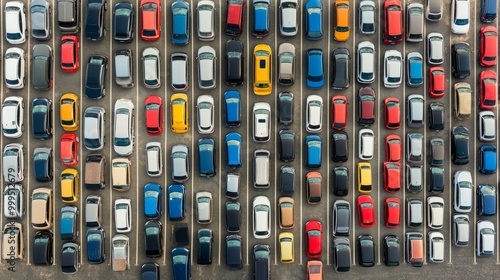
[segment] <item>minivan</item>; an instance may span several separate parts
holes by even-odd
[[[134,86],[134,60],[132,52],[130,49],[120,49],[115,52],[115,57],[114,61],[115,67],[115,83],[121,87],[130,88]]]
[[[413,193],[422,191],[423,185],[423,167],[421,166],[414,166],[406,165],[406,176],[407,182],[406,182],[408,190]]]
[[[53,219],[52,210],[53,212],[53,204],[52,189],[46,188],[36,188],[32,194],[31,217],[32,225],[35,230],[43,230],[48,229],[51,227]]]
[[[159,142],[148,142],[146,145],[146,153],[147,157],[146,164],[147,174],[152,177],[156,177],[161,175],[162,173],[162,163],[163,165],[162,154],[161,143]]]
[[[85,210],[85,219],[86,227],[89,228],[98,228],[102,226],[102,201],[100,196],[96,195],[90,195],[86,197]]]
[[[413,227],[411,228],[419,227],[422,225],[423,221],[423,204],[422,200],[415,198],[408,198],[407,201],[407,223],[408,227]]]
[[[424,259],[423,246],[424,248],[423,241],[423,234],[419,232],[407,232],[406,235],[406,258],[407,262],[411,264],[414,267],[422,267]]]
[[[407,110],[408,110],[407,117],[407,123],[408,127],[413,128],[419,128],[423,126],[424,122],[424,98],[422,95],[416,94],[412,94],[408,97]]]
[[[481,1],[481,5],[480,16],[481,22],[487,23],[491,23],[492,22],[496,19],[497,15],[498,5],[498,0],[483,0]]]
[[[453,216],[453,226],[452,230],[453,234],[453,244],[457,246],[467,246],[469,243],[469,219],[468,215],[464,214],[457,214]]]
[[[85,164],[85,175],[84,184],[87,189],[96,190],[101,190],[105,188],[105,173],[106,157],[101,154],[91,154],[87,156]]]
[[[407,22],[406,27],[407,25],[407,36],[406,40],[410,42],[418,42],[423,41],[423,30],[424,16],[423,5],[419,3],[412,3],[407,5]]]
[[[254,180],[254,188],[270,188],[270,153],[268,150],[260,149],[254,152],[254,166],[253,170]]]
[[[188,57],[186,53],[175,52],[177,53],[172,53],[171,58],[171,87],[173,91],[178,92],[180,91],[183,92],[187,91],[189,86],[188,83],[189,80],[188,75]]]

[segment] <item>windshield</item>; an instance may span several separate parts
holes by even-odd
[[[147,191],[146,191],[144,195],[146,199],[147,198],[158,198],[159,194],[157,191],[153,190],[149,190]]]

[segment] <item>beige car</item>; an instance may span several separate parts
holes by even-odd
[[[48,188],[38,188],[33,190],[32,197],[31,211],[31,215],[32,225],[35,230],[45,230],[50,228],[53,220],[52,205],[53,203],[52,190]]]
[[[7,260],[20,260],[24,259],[24,242],[23,237],[22,224],[18,222],[7,222],[4,227],[3,233],[2,248],[2,259]]]
[[[295,209],[294,203],[294,199],[290,197],[281,197],[278,201],[278,207],[280,222],[280,228],[283,229],[290,229],[294,228],[295,223],[294,219]]]
[[[131,161],[127,158],[117,158],[112,160],[112,185],[114,190],[121,191],[128,191],[130,187],[130,169]]]
[[[279,46],[278,57],[278,81],[281,85],[290,86],[294,84],[295,76],[295,48],[292,44],[288,43],[283,43]]]
[[[465,120],[470,118],[471,114],[472,107],[471,106],[472,92],[470,84],[461,82],[454,85],[455,101],[454,107],[455,117],[460,120]]]

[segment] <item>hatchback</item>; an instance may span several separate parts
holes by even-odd
[[[66,240],[75,241],[78,236],[79,232],[79,212],[77,207],[73,205],[66,205],[61,208],[60,225],[60,236],[62,240]]]
[[[253,137],[254,141],[259,142],[266,142],[270,140],[271,134],[270,136],[271,130],[271,108],[269,103],[261,102],[256,102],[253,107]]]
[[[227,154],[226,166],[230,168],[237,168],[241,167],[241,152],[242,138],[240,134],[236,132],[231,132],[226,135],[225,139]]]
[[[169,185],[167,192],[168,210],[168,217],[170,221],[176,221],[185,219],[186,209],[186,192],[184,186],[179,184]]]
[[[226,126],[233,127],[238,127],[241,122],[241,96],[239,92],[231,90],[224,93],[224,105],[225,117],[224,119]]]
[[[25,214],[25,208],[24,189],[21,184],[17,183],[11,183],[5,185],[3,195],[3,201],[4,205],[3,209],[4,217],[10,219],[14,219],[23,218]]]
[[[419,133],[408,133],[406,143],[407,143],[406,152],[407,152],[406,159],[409,163],[414,164],[419,164],[422,162],[423,158],[423,152],[424,146],[423,139],[423,135]]]
[[[407,60],[406,58],[407,66],[407,84],[412,87],[416,87],[421,85],[423,82],[423,58],[421,54],[417,52],[411,52],[407,54]]]
[[[372,173],[371,164],[367,162],[358,162],[357,167],[357,171],[358,191],[361,193],[371,193],[372,189]]]
[[[5,53],[4,60],[4,74],[6,86],[7,88],[16,89],[20,89],[24,88],[25,84],[25,52],[21,48],[13,47],[7,49]]]
[[[214,113],[215,115],[214,101],[213,97],[209,95],[200,95],[197,99],[197,106],[196,104],[197,112],[197,116],[198,132],[201,134],[209,134],[214,132]]]
[[[439,102],[433,102],[429,104],[428,111],[429,125],[429,129],[436,131],[438,131],[444,129],[445,125],[445,114],[444,110],[445,110],[444,104],[443,104]]]
[[[196,200],[197,222],[200,224],[207,224],[211,223],[213,214],[213,209],[212,194],[209,192],[204,191],[200,192],[196,192]]]
[[[336,200],[333,206],[332,221],[333,228],[332,229],[332,234],[334,237],[343,236],[350,236],[351,218],[351,210],[350,203],[345,200]]]
[[[403,15],[401,1],[399,0],[386,0],[383,7],[384,11],[384,22],[383,39],[385,44],[394,44],[401,43],[403,39]]]
[[[162,240],[162,224],[158,221],[154,220],[150,220],[145,223],[144,227],[145,245],[145,253],[146,257],[153,258],[157,258],[161,256],[163,251]]]
[[[290,86],[294,84],[295,80],[295,48],[293,44],[287,43],[283,43],[279,45],[278,56],[278,80],[279,84],[286,86]]]
[[[429,163],[433,166],[442,166],[444,162],[445,158],[445,143],[443,139],[438,137],[434,137],[429,140],[429,152],[430,150]]]
[[[316,204],[322,201],[322,177],[321,173],[317,172],[308,172],[306,175],[306,195],[308,204]]]
[[[196,7],[197,15],[197,33],[199,40],[204,41],[211,41],[215,39],[215,25],[216,9],[214,1],[210,0],[203,0],[199,1]]]
[[[5,34],[7,42],[11,44],[23,44],[26,40],[28,35],[26,18],[25,9],[25,4],[19,1],[8,1],[5,5],[4,13],[5,23]]]
[[[346,272],[350,271],[351,265],[351,254],[350,243],[349,238],[343,237],[337,237],[333,239],[333,264],[335,272]]]
[[[281,232],[278,237],[280,249],[280,259],[281,263],[293,263],[294,261],[294,237],[293,233],[289,232]]]
[[[24,104],[23,97],[14,96],[6,97],[2,105],[2,131],[4,136],[8,138],[18,138],[23,135],[24,127]]]
[[[120,155],[130,155],[133,151],[135,135],[135,127],[134,123],[135,119],[135,115],[134,113],[135,109],[133,104],[130,100],[126,99],[119,99],[115,102],[114,115],[113,147],[115,152]]]
[[[161,186],[153,183],[149,183],[144,186],[143,190],[144,196],[144,214],[147,219],[153,219],[157,220],[161,218],[162,212],[163,203],[162,202],[163,190]]]
[[[489,111],[481,111],[479,114],[478,124],[479,130],[479,134],[478,136],[481,141],[489,142],[490,141],[494,141],[496,138],[496,120],[495,115],[493,112]]]
[[[146,145],[146,169],[148,176],[155,177],[160,176],[162,173],[163,166],[162,155],[161,143],[159,142],[148,142]]]
[[[418,3],[411,3],[407,5],[406,25],[407,29],[406,40],[409,42],[419,42],[423,41],[424,25],[424,8],[422,4]]]
[[[401,202],[399,198],[391,197],[390,197],[385,199],[384,206],[384,216],[385,224],[387,228],[398,228],[400,224],[401,214]]]
[[[175,69],[175,71],[171,71],[171,87],[173,91],[178,92],[184,92],[188,90],[189,86],[189,75],[188,66],[189,60],[187,54],[179,52],[171,53],[170,63],[171,69]]]
[[[372,0],[364,0],[359,3],[359,31],[363,34],[367,35],[371,35],[375,33],[376,26],[375,21],[376,16],[375,15],[375,2]]]
[[[50,46],[43,44],[38,44],[33,47],[32,52],[31,66],[32,72],[31,83],[34,88],[40,90],[49,90],[52,86],[52,59],[53,61],[52,53],[52,49]]]
[[[48,182],[52,181],[53,177],[53,155],[52,148],[48,147],[38,147],[34,149],[33,156],[33,164],[34,168],[35,178],[38,182]]]
[[[284,195],[293,195],[294,191],[295,181],[295,168],[292,166],[282,166],[280,169],[280,180],[279,178],[280,184],[280,192]]]
[[[358,237],[358,251],[359,249],[358,256],[358,263],[363,267],[373,267],[375,264],[375,245],[373,237],[369,235],[362,235]]]
[[[387,50],[384,55],[384,86],[388,88],[393,88],[398,87],[402,84],[403,70],[403,60],[402,56],[400,52],[395,50]]]
[[[444,61],[444,38],[442,34],[440,33],[432,32],[427,35],[427,61],[429,64],[436,65],[442,64]]]
[[[469,0],[452,0],[451,11],[452,9],[451,16],[452,14],[451,21],[451,32],[455,34],[467,34],[469,30],[470,22],[470,4]]]
[[[187,133],[189,126],[189,111],[188,96],[183,93],[177,93],[171,95],[170,101],[171,111],[170,109],[171,115],[171,128],[172,132],[180,134],[181,133]]]
[[[37,231],[34,238],[33,243],[33,265],[53,265],[53,232],[46,230],[41,231]]]
[[[334,27],[334,38],[336,41],[343,42],[348,40],[350,33],[350,5],[349,1],[345,0],[336,0],[334,3],[334,10],[335,12],[333,29]]]
[[[271,5],[270,0],[253,0],[252,10],[253,14],[253,19],[254,21],[252,35],[257,38],[261,38],[269,35],[270,19],[270,7]]]
[[[162,20],[161,7],[161,0],[141,0],[139,10],[140,8],[140,34],[142,39],[146,41],[155,41],[159,39],[161,34],[161,24]]]
[[[497,72],[490,70],[481,71],[479,78],[479,106],[481,110],[494,110],[497,104],[498,87],[497,84]]]
[[[374,82],[375,78],[375,48],[374,44],[368,41],[363,41],[358,44],[357,51],[357,65],[356,63],[357,71],[357,82],[364,84],[370,84]]]
[[[244,81],[244,74],[246,71],[244,65],[244,44],[240,40],[236,39],[231,39],[226,42],[225,47],[226,72],[225,81],[227,85],[235,86],[242,85]]]
[[[259,44],[254,47],[253,55],[254,61],[253,90],[256,95],[267,95],[271,94],[273,85],[272,84],[272,69],[273,65],[272,58],[272,50],[270,46],[266,44]]]
[[[188,148],[186,145],[181,144],[177,144],[172,147],[171,154],[171,158],[172,164],[171,162],[172,169],[171,174],[173,182],[177,182],[181,183],[188,180],[190,175],[190,166]]]
[[[226,214],[225,216],[226,220],[226,231],[230,233],[237,233],[240,231],[241,221],[241,206],[239,202],[234,202],[228,201],[225,206]]]
[[[445,206],[444,201],[442,197],[434,196],[431,196],[427,197],[427,226],[433,229],[440,229],[443,227],[444,213],[445,212],[444,207]]]
[[[76,131],[79,126],[79,98],[77,94],[71,93],[64,93],[59,102],[60,106],[60,121],[62,128],[66,131]]]
[[[348,160],[349,152],[348,145],[349,140],[348,135],[346,132],[342,131],[336,131],[332,133],[332,141],[332,152],[331,150],[332,156],[332,161],[337,162],[345,162]]]
[[[428,253],[430,262],[435,263],[442,263],[444,262],[444,258],[445,242],[443,234],[440,232],[428,232]]]
[[[455,78],[464,79],[470,75],[471,61],[471,50],[469,44],[465,42],[457,42],[452,45],[451,51],[452,51],[451,55],[452,59],[451,64],[452,74]],[[456,1],[469,1],[467,0],[453,0]]]
[[[479,169],[480,173],[485,174],[492,174],[496,173],[497,167],[497,150],[495,146],[491,145],[482,145],[479,149]]]
[[[470,212],[472,207],[473,191],[473,187],[472,177],[470,172],[462,170],[455,172],[453,179],[454,193],[454,211],[462,213],[466,213]]]
[[[198,243],[198,249],[197,264],[202,265],[210,265],[212,262],[212,254],[213,234],[212,230],[208,229],[201,229],[197,231]]]
[[[289,125],[293,123],[294,107],[294,97],[293,93],[289,92],[280,92],[278,96],[278,117],[279,123],[285,125]]]
[[[373,200],[369,195],[362,195],[357,198],[357,202],[358,220],[361,228],[370,228],[375,226],[375,208]]]
[[[31,35],[36,39],[41,40],[48,40],[51,35],[51,14],[52,10],[49,3],[44,0],[34,0],[36,1],[31,1],[30,6]]]
[[[485,26],[480,29],[479,38],[480,42],[479,53],[479,62],[481,66],[486,67],[491,67],[496,65],[497,61],[498,45],[498,41],[495,39],[498,38],[498,34],[497,29],[493,26]],[[494,2],[493,0],[489,2]]]
[[[360,131],[359,129],[358,150],[358,157],[362,160],[369,160],[373,158],[373,154],[375,141],[375,135],[372,129],[361,129]]]
[[[279,20],[280,24],[279,26],[281,35],[286,37],[291,36],[295,36],[298,31],[298,0],[280,0],[279,9]]]
[[[394,130],[399,128],[400,126],[401,121],[400,102],[398,98],[394,97],[389,97],[384,100],[384,124],[387,129],[389,129]]]
[[[80,267],[80,245],[77,244],[72,242],[67,242],[62,245],[61,254],[61,259],[65,261],[61,261],[61,269],[63,274],[72,274],[78,272],[78,271]]]
[[[401,172],[402,174],[401,164],[398,162],[384,162],[383,165],[383,179],[384,189],[386,192],[393,193],[398,192],[401,188]]]
[[[295,203],[293,198],[289,197],[280,197],[278,201],[277,207],[279,212],[279,225],[281,229],[293,229],[295,225]]]
[[[306,240],[305,249],[307,257],[314,259],[320,258],[322,253],[322,225],[319,221],[315,220],[309,220],[305,225],[305,235]]]
[[[135,23],[135,11],[134,7],[132,3],[124,2],[120,2],[115,5],[113,11],[113,36],[114,40],[124,43],[130,43],[133,39]]]
[[[271,233],[271,205],[269,199],[265,196],[258,196],[253,199],[253,234],[254,238],[259,239],[266,239],[270,237]]]
[[[423,126],[424,122],[424,101],[425,101],[423,96],[418,94],[412,94],[408,96],[407,101],[407,126],[411,128],[419,128]]]
[[[331,100],[331,108],[330,110],[331,114],[330,118],[332,130],[343,130],[347,127],[348,121],[348,100],[346,96],[342,95],[334,95]]]
[[[476,234],[477,234],[476,241],[477,241],[476,248],[476,256],[483,256],[494,255],[495,251],[495,241],[496,237],[495,226],[491,221],[479,220],[477,221]]]
[[[217,154],[215,142],[213,139],[205,138],[201,138],[198,142],[198,162],[199,172],[200,176],[205,177],[211,177],[215,176],[217,172],[216,163],[216,154]]]
[[[161,97],[154,95],[149,95],[145,100],[145,116],[146,130],[148,134],[153,135],[158,135],[162,133],[163,127],[163,103]]]
[[[108,57],[100,55],[90,55],[87,65],[85,83],[85,92],[86,96],[92,99],[100,99],[105,96],[106,92],[105,84],[106,72],[108,65]]]
[[[281,161],[285,162],[289,162],[294,160],[295,156],[294,149],[295,133],[291,130],[281,130],[279,133],[279,157]]]
[[[313,133],[318,133],[322,131],[323,106],[323,100],[321,96],[317,95],[308,95],[306,102],[306,131]]]
[[[105,141],[105,111],[102,107],[94,106],[90,106],[85,110],[84,117],[84,146],[89,150],[100,150],[104,147]]]
[[[396,134],[391,134],[386,136],[385,143],[385,161],[390,162],[397,162],[401,161],[402,153],[402,144],[400,136]]]
[[[87,248],[87,261],[92,264],[99,264],[104,262],[106,258],[105,248],[106,248],[105,242],[106,238],[104,229],[100,228],[92,228],[87,230],[86,234]]]
[[[243,244],[241,236],[236,234],[234,235],[227,235],[225,245],[226,243],[226,267],[230,270],[241,270],[243,267]]]
[[[400,245],[399,238],[395,235],[388,235],[384,237],[383,244],[383,254],[384,262],[386,266],[399,266],[400,262]]]
[[[79,160],[79,139],[76,134],[70,133],[66,133],[61,136],[59,149],[60,153],[60,161],[63,166],[72,167],[77,165]]]
[[[79,174],[77,169],[71,168],[65,168],[61,173],[60,179],[61,193],[62,201],[65,203],[74,203],[78,202],[79,198]]]
[[[469,242],[469,216],[466,214],[455,214],[452,219],[453,221],[453,230],[452,228],[453,236],[453,244],[460,247],[467,246]]]
[[[323,278],[323,265],[321,261],[314,260],[310,260],[309,262],[308,260],[306,267],[307,279],[310,280],[322,280]]]
[[[103,39],[106,33],[105,25],[106,19],[105,21],[105,16],[108,6],[107,0],[88,0],[87,2],[86,9],[84,14],[86,15],[85,20],[85,37],[89,39],[94,41]]]
[[[129,88],[133,87],[135,85],[135,81],[134,72],[135,72],[134,61],[132,50],[128,49],[120,49],[115,51],[114,56],[114,64],[115,80],[116,84],[120,86],[120,87]]]
[[[216,82],[217,78],[216,71],[216,65],[217,65],[215,49],[209,46],[203,46],[198,49],[197,57],[198,65],[198,85],[200,89],[212,89],[216,87]]]
[[[372,87],[363,87],[358,90],[358,123],[363,126],[368,126],[374,124],[375,120],[375,93]]]
[[[480,216],[491,216],[496,214],[497,203],[496,202],[496,190],[494,186],[489,184],[480,184],[477,188],[477,214]]]
[[[446,79],[444,67],[436,66],[435,67],[431,67],[429,70],[429,96],[432,98],[440,98],[444,96],[445,92],[445,87]]]
[[[439,21],[442,19],[443,13],[443,2],[439,0],[429,0],[428,2],[427,0],[427,5],[425,15],[426,15],[426,19],[430,21]]]
[[[348,49],[344,48],[336,48],[332,53],[332,65],[333,69],[332,76],[332,83],[331,85],[333,89],[345,89],[349,87],[350,81],[349,75],[350,69],[350,54]]]
[[[462,126],[457,126],[452,129],[451,153],[452,163],[459,165],[468,164],[470,155],[469,154],[469,131],[466,127]]]
[[[116,232],[119,233],[129,233],[132,229],[132,208],[130,199],[116,199],[114,203],[114,216]]]
[[[305,9],[305,34],[307,40],[315,40],[313,41],[319,40],[323,38],[323,5],[321,0],[307,0],[304,7]]]
[[[317,169],[321,167],[322,157],[322,141],[321,137],[320,137],[316,135],[309,135],[305,137],[306,155],[306,167],[310,169]]]
[[[32,119],[31,120],[32,134],[34,138],[44,140],[52,137],[53,132],[52,123],[52,101],[48,99],[43,97],[39,97],[34,99],[32,103],[31,115]]]
[[[160,53],[158,49],[154,47],[148,47],[143,50],[142,55],[143,77],[143,81],[144,85],[148,88],[158,88],[161,86],[161,82],[160,59],[161,61]]]

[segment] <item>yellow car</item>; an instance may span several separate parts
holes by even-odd
[[[186,94],[182,93],[176,93],[178,94],[173,94],[170,101],[171,105],[171,126],[172,132],[177,133],[187,133],[188,129],[188,98]]]
[[[78,202],[79,192],[79,185],[78,187],[79,179],[79,175],[78,170],[72,168],[68,168],[63,170],[60,177],[61,181],[61,189],[62,201],[66,203],[74,203]]]
[[[254,82],[253,87],[255,95],[267,95],[271,94],[272,88],[272,52],[270,46],[265,44],[257,44],[254,49]]]
[[[371,164],[366,162],[359,162],[358,165],[358,191],[361,193],[371,193],[372,189],[372,177]]]
[[[60,117],[61,125],[65,131],[76,131],[79,127],[79,99],[77,95],[73,93],[65,93],[60,100]]]
[[[280,259],[282,263],[293,263],[294,261],[294,237],[292,233],[288,232],[281,232],[278,237],[280,248]]]
[[[336,0],[334,4],[335,13],[334,32],[334,40],[342,42],[347,41],[350,35],[350,5],[349,0]]]

